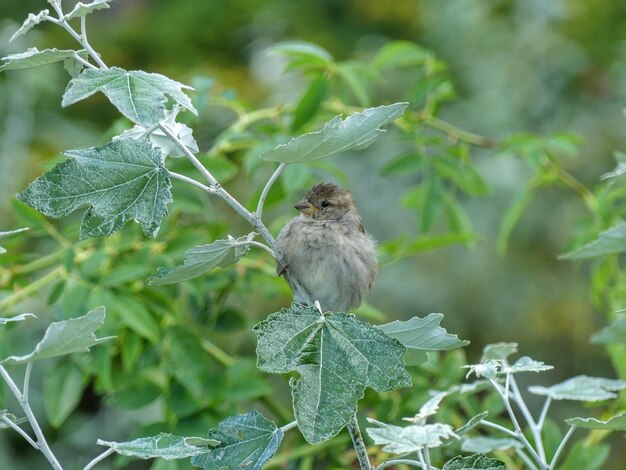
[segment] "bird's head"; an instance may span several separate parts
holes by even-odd
[[[304,214],[318,220],[338,220],[347,213],[351,211],[356,212],[357,210],[350,192],[332,183],[321,183],[313,186],[306,194],[303,200],[298,202],[294,207]]]

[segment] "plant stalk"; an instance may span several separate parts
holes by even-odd
[[[357,456],[358,461],[360,465],[361,470],[373,470],[367,452],[360,429],[357,418],[356,413],[355,413],[347,424],[347,428],[352,440]]]

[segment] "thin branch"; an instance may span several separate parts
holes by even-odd
[[[417,453],[418,457],[423,469],[428,470],[429,470],[429,468],[426,464],[424,456],[420,448],[419,450],[418,448]]]
[[[487,420],[481,420],[481,424],[483,424],[488,427],[495,429],[517,439],[518,437],[517,433],[505,427]]]
[[[541,429],[533,418],[520,392],[513,374],[507,374],[511,376],[510,383],[514,399],[522,413],[533,435],[536,447],[542,463],[545,465],[547,463],[541,433]]]
[[[406,459],[394,459],[385,462],[377,466],[375,470],[382,470],[388,467],[396,465],[400,465],[400,464],[413,466],[423,468],[421,463],[417,461]]]
[[[354,414],[348,423],[347,428],[352,440],[357,456],[360,466],[361,470],[372,470],[372,468],[363,439],[359,426],[356,414]]]
[[[527,467],[531,470],[538,470],[538,468],[531,460],[525,452],[520,448],[515,448],[515,451],[518,456],[523,460]]]
[[[283,433],[284,433],[297,426],[298,422],[295,420],[285,425],[280,428]]]
[[[26,365],[23,386],[23,396],[22,398],[24,402],[28,402],[29,400],[29,395],[30,379],[32,371],[32,367],[33,363],[32,361],[28,361]]]
[[[425,125],[442,132],[448,135],[452,139],[456,141],[459,140],[472,145],[490,148],[496,147],[500,144],[493,139],[469,132],[464,130],[436,117],[428,115],[422,115],[421,118]]]
[[[88,61],[82,58],[78,53],[74,53],[73,56],[73,57],[76,61],[80,63],[87,68],[96,69],[98,69],[98,67],[92,64]]]
[[[89,42],[87,37],[86,26],[86,14],[81,17],[81,34],[80,36],[81,40],[81,44],[93,58],[99,66],[103,69],[108,69],[107,65],[103,62],[99,55],[92,47]]]
[[[260,219],[262,218],[263,206],[271,188],[280,175],[284,170],[288,164],[281,162],[266,184],[263,190],[259,199],[256,212],[256,216]]]
[[[251,242],[246,242],[254,246],[261,248],[267,252],[273,257],[276,258],[276,256],[274,252],[271,248],[264,244],[256,241],[249,241]]]
[[[542,429],[545,422],[546,417],[551,404],[552,398],[548,396],[545,401],[541,413],[537,422],[537,428]]]
[[[169,175],[173,178],[185,182],[194,186],[210,194],[215,194],[216,190],[184,175],[168,170]]]
[[[576,428],[575,426],[570,426],[570,429],[569,429],[559,445],[559,446],[556,451],[548,468],[550,470],[554,469],[557,461],[567,442],[573,433]]]
[[[95,466],[98,463],[103,460],[107,457],[115,452],[113,448],[110,448],[106,450],[106,451],[99,455],[86,465],[83,470],[89,470]]]
[[[0,414],[0,421],[6,423],[9,427],[13,429],[17,432],[32,446],[37,450],[39,450],[39,447],[36,442],[32,440],[32,439],[26,432],[10,419],[4,415]]]

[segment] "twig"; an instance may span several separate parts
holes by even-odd
[[[357,456],[360,466],[361,470],[372,470],[372,468],[363,439],[359,426],[356,414],[354,414],[350,420],[347,425],[348,432],[349,432],[352,439],[353,445],[356,451]]]
[[[101,68],[108,69],[107,65],[103,62],[99,55],[92,47],[89,42],[87,37],[86,26],[86,14],[81,17],[81,36],[80,34],[81,41],[80,41],[83,46]]]
[[[481,420],[481,424],[492,428],[502,432],[512,437],[517,439],[518,437],[517,433],[505,427],[492,422],[487,420]]]
[[[522,413],[532,433],[537,449],[540,458],[540,462],[545,465],[547,463],[541,434],[541,428],[534,420],[522,397],[513,374],[506,374],[511,377],[510,382],[514,399]]]
[[[548,468],[550,470],[554,469],[557,461],[567,442],[576,428],[575,426],[570,426],[570,429],[569,429],[559,445],[559,446],[556,451]]]
[[[401,464],[413,466],[422,468],[422,464],[416,461],[408,459],[394,459],[385,462],[377,466],[374,470],[382,470],[388,467]],[[430,467],[433,469],[434,470],[434,467]]]
[[[95,466],[98,463],[103,460],[110,455],[115,452],[113,448],[109,448],[101,454],[99,455],[86,465],[83,470],[89,470]]]
[[[284,170],[288,164],[281,162],[266,184],[262,192],[258,203],[256,212],[256,216],[260,219],[262,218],[263,206],[271,188],[280,175]]]
[[[460,140],[472,145],[491,148],[499,146],[498,142],[490,138],[469,132],[459,128],[445,121],[430,115],[422,115],[421,118],[424,124],[447,134],[451,138],[455,140]]]
[[[193,179],[181,174],[168,170],[169,175],[173,178],[185,182],[194,186],[210,194],[215,194],[215,190]]]
[[[283,433],[284,433],[293,428],[297,426],[298,422],[295,420],[285,425],[280,428]]]
[[[26,432],[10,419],[4,415],[0,413],[0,420],[6,424],[17,432],[32,446],[37,450],[39,450],[39,447],[36,442],[32,440],[32,439]]]

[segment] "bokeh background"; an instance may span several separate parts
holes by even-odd
[[[614,167],[613,152],[624,148],[626,88],[626,3],[621,0],[400,0],[320,0],[313,2],[282,0],[183,1],[177,0],[121,0],[90,18],[90,41],[110,65],[161,73],[187,84],[199,76],[211,77],[212,96],[233,96],[253,108],[296,101],[308,82],[302,74],[285,71],[280,61],[264,52],[268,46],[283,40],[306,40],[322,46],[338,60],[367,57],[390,40],[408,40],[422,45],[448,64],[457,98],[441,107],[439,116],[463,129],[499,140],[521,131],[545,135],[561,132],[575,133],[582,141],[577,157],[564,160],[563,166],[589,188]],[[588,344],[589,336],[607,323],[608,313],[592,302],[589,267],[557,258],[570,247],[588,213],[577,196],[558,186],[540,189],[512,232],[506,252],[498,252],[496,243],[504,214],[529,179],[529,171],[519,160],[495,158],[490,149],[478,149],[478,164],[492,190],[487,195],[462,201],[479,238],[469,248],[459,245],[420,253],[384,268],[368,302],[394,320],[435,312],[445,313],[445,328],[472,342],[466,353],[470,362],[478,359],[482,345],[500,341],[517,341],[523,353],[556,366],[555,372],[531,380],[550,384],[577,374],[613,377],[614,373],[603,347]],[[118,115],[101,97],[63,110],[59,105],[68,75],[59,66],[0,74],[0,231],[16,227],[14,194],[50,165],[50,159],[67,148],[82,148],[102,142]],[[381,144],[361,154],[335,157],[332,162],[343,171],[360,207],[367,228],[381,243],[420,229],[415,213],[401,206],[401,193],[413,183],[410,177],[391,183],[379,171],[390,159],[394,149]],[[69,37],[51,25],[42,26],[9,46],[7,40],[28,13],[47,7],[43,0],[24,0],[0,3],[0,50],[3,55],[30,47],[74,47]],[[207,149],[233,114],[211,107],[195,132],[201,148]],[[262,318],[269,310],[254,297],[228,299],[229,307],[247,310],[250,318]],[[293,214],[288,200],[271,207],[268,217],[278,219]],[[279,307],[289,300],[284,290],[269,305]],[[33,252],[46,253],[46,240],[35,240]],[[230,186],[247,196],[244,177]]]

